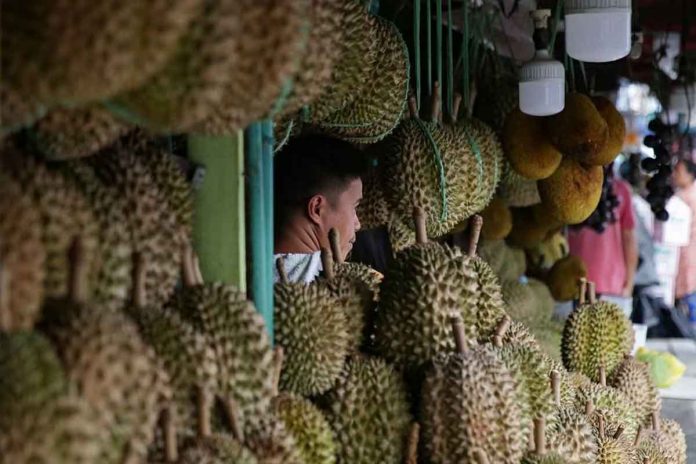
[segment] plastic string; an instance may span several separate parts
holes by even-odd
[[[483,163],[482,156],[479,145],[474,138],[470,133],[468,125],[464,127],[464,131],[467,138],[468,143],[470,147],[474,153],[477,163],[477,191],[480,191],[481,189],[483,178]]]
[[[442,78],[443,69],[442,58],[443,60],[442,53],[443,42],[442,31],[442,0],[436,0],[436,21],[437,25],[436,32],[436,56],[437,64],[436,62],[437,72],[437,82],[442,86],[443,81]],[[440,94],[440,98],[442,98],[442,91]]]
[[[553,57],[555,46],[558,26],[560,22],[561,11],[563,10],[564,4],[564,0],[558,0],[554,14],[553,24],[551,30],[550,42],[548,47],[549,55]]]
[[[274,152],[278,152],[288,141],[292,132],[292,130],[294,126],[294,120],[291,119],[285,131],[284,132],[282,139],[277,143],[277,147],[274,151]],[[274,128],[277,123],[273,120]]]
[[[463,5],[463,18],[462,51],[462,58],[463,62],[462,69],[462,76],[463,80],[462,85],[462,90],[464,107],[468,115],[468,110],[470,106],[470,76],[469,69],[470,71],[469,54],[469,9],[466,1]]]
[[[452,114],[453,110],[454,79],[454,72],[453,57],[454,53],[453,46],[452,0],[447,0],[447,23],[448,21],[447,30],[447,61],[447,113],[451,116],[455,116]]]
[[[421,0],[414,0],[413,26],[414,42],[414,54],[415,76],[415,86],[417,109],[420,110],[421,106],[421,73],[420,50],[420,17],[421,19],[420,6]]]
[[[438,173],[440,187],[441,203],[441,208],[440,221],[441,223],[447,220],[448,216],[448,201],[446,179],[444,165],[439,148],[430,131],[420,119],[421,118],[413,118],[419,128],[426,137],[431,147]]]
[[[426,3],[427,8],[426,15],[427,54],[427,80],[426,85],[427,95],[429,96],[432,89],[432,23],[431,0],[427,0]]]
[[[578,61],[580,68],[581,73],[583,80],[584,86],[584,90],[589,93],[589,87],[588,82],[587,75],[584,63],[583,61]]]

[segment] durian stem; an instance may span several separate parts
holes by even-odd
[[[544,417],[535,417],[534,420],[534,437],[535,451],[538,456],[544,456],[546,453],[545,430],[546,425]]]
[[[85,256],[83,242],[81,237],[77,235],[74,239],[69,250],[69,261],[70,265],[69,282],[69,297],[71,301],[78,303],[85,303],[88,299],[88,291],[86,285],[87,277],[85,274],[86,269],[85,262]]]
[[[235,400],[231,398],[225,398],[223,402],[231,431],[235,439],[241,442],[244,442],[244,434],[241,425],[241,421],[240,412],[237,404]]]
[[[458,353],[462,354],[466,352],[468,349],[463,322],[460,317],[455,316],[451,318],[451,322],[454,335],[455,339],[455,345]]]
[[[420,426],[418,422],[413,422],[410,431],[407,443],[406,464],[417,464],[418,460],[418,456],[417,452],[418,448],[420,431]]]
[[[490,462],[486,454],[483,450],[479,449],[478,449],[474,451],[474,457],[475,461],[479,464],[490,464]]]
[[[284,284],[288,284],[289,280],[285,269],[284,258],[281,256],[276,259],[276,266],[280,279],[280,283]]]
[[[657,412],[656,410],[652,412],[651,417],[652,427],[655,432],[659,432],[660,430],[660,420],[658,410]]]
[[[585,304],[586,300],[587,284],[587,279],[583,278],[579,278],[579,305],[581,305]]]
[[[590,399],[586,402],[585,409],[585,415],[589,417],[592,414],[594,410],[594,404],[592,400]]]
[[[194,269],[197,282],[198,285],[202,285],[204,284],[204,280],[203,275],[201,270],[200,261],[198,256],[192,248],[193,269]]]
[[[598,421],[598,432],[600,437],[605,437],[605,424],[604,417],[600,415],[599,414]]]
[[[409,110],[410,116],[414,119],[419,117],[418,105],[415,97],[414,96],[410,96],[408,100]]]
[[[599,383],[604,387],[606,387],[607,383],[606,374],[606,369],[604,365],[600,365],[599,370]]]
[[[279,393],[279,387],[281,375],[282,368],[284,360],[284,352],[282,347],[278,346],[273,349],[273,364],[274,370],[273,374],[274,376],[273,380],[274,392],[274,396],[277,396]]]
[[[492,340],[494,346],[498,347],[502,347],[503,343],[503,339],[508,330],[511,323],[511,318],[506,314],[500,321],[497,326]]]
[[[462,97],[461,93],[457,92],[458,93],[455,93],[452,105],[452,113],[450,116],[451,122],[453,125],[457,123],[460,106],[462,101]]]
[[[9,293],[10,287],[9,283],[10,279],[9,271],[0,259],[0,330],[9,331],[12,326],[12,315],[10,309],[10,297]]]
[[[211,399],[210,394],[205,387],[200,386],[198,389],[198,434],[200,438],[211,436]]]
[[[164,410],[161,417],[165,449],[165,461],[172,463],[178,461],[177,437],[174,416],[174,409],[172,405],[168,405]]]
[[[329,240],[333,256],[334,261],[339,265],[344,263],[344,258],[340,248],[340,233],[336,228],[331,228],[329,232]]]
[[[639,425],[637,429],[637,430],[633,445],[636,447],[638,446],[641,440],[641,436],[643,432],[643,426],[641,425]]]
[[[127,444],[127,448],[124,453],[123,458],[120,464],[138,464],[142,462],[142,458],[133,450],[133,446],[132,442]]]
[[[133,295],[133,303],[137,309],[141,309],[147,307],[147,294],[145,286],[146,281],[145,277],[146,271],[145,262],[143,256],[139,253],[134,253],[134,262]]]
[[[440,85],[438,81],[435,81],[433,85],[433,93],[431,103],[431,120],[435,123],[439,122],[441,111],[441,96]]]
[[[613,437],[616,441],[617,440],[621,437],[625,430],[624,425],[619,425]]]
[[[420,207],[415,207],[413,212],[415,225],[416,235],[416,240],[418,244],[424,244],[428,242],[426,227],[426,220],[424,210]]]
[[[596,303],[596,287],[595,282],[588,282],[589,299],[589,303],[592,304]]]
[[[197,279],[193,265],[193,260],[192,249],[191,245],[187,243],[187,244],[183,246],[182,255],[182,274],[184,285],[187,287],[192,287],[196,286]]]
[[[321,258],[323,269],[327,279],[331,280],[335,277],[333,265],[333,260],[331,252],[326,248],[322,246],[321,251]]]
[[[557,407],[560,407],[561,403],[561,389],[560,374],[557,370],[553,370],[550,375],[552,389],[554,402]]]
[[[477,249],[478,244],[483,223],[483,218],[479,215],[474,215],[470,221],[470,235],[468,255],[472,257],[476,255]]]

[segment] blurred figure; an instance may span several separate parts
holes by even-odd
[[[675,294],[677,301],[677,306],[685,310],[691,315],[696,311],[696,222],[695,218],[696,212],[696,186],[694,182],[696,178],[696,165],[693,161],[682,159],[676,165],[673,174],[673,182],[677,191],[676,195],[688,205],[692,212],[691,231],[688,245],[681,248],[677,276],[675,286]]]

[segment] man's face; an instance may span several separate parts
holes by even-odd
[[[339,232],[341,249],[344,259],[351,250],[355,239],[355,234],[360,228],[360,223],[357,214],[356,209],[362,199],[362,180],[358,178],[348,182],[346,188],[332,198],[323,220],[321,238],[323,247],[329,247],[328,234],[331,228],[335,228]]]

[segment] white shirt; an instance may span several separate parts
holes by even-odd
[[[298,253],[278,254],[274,254],[274,264],[281,256],[284,260],[284,265],[286,273],[290,282],[299,282],[312,283],[322,270],[321,253],[316,252],[309,254]],[[280,277],[276,266],[274,265],[274,283],[280,282]]]

